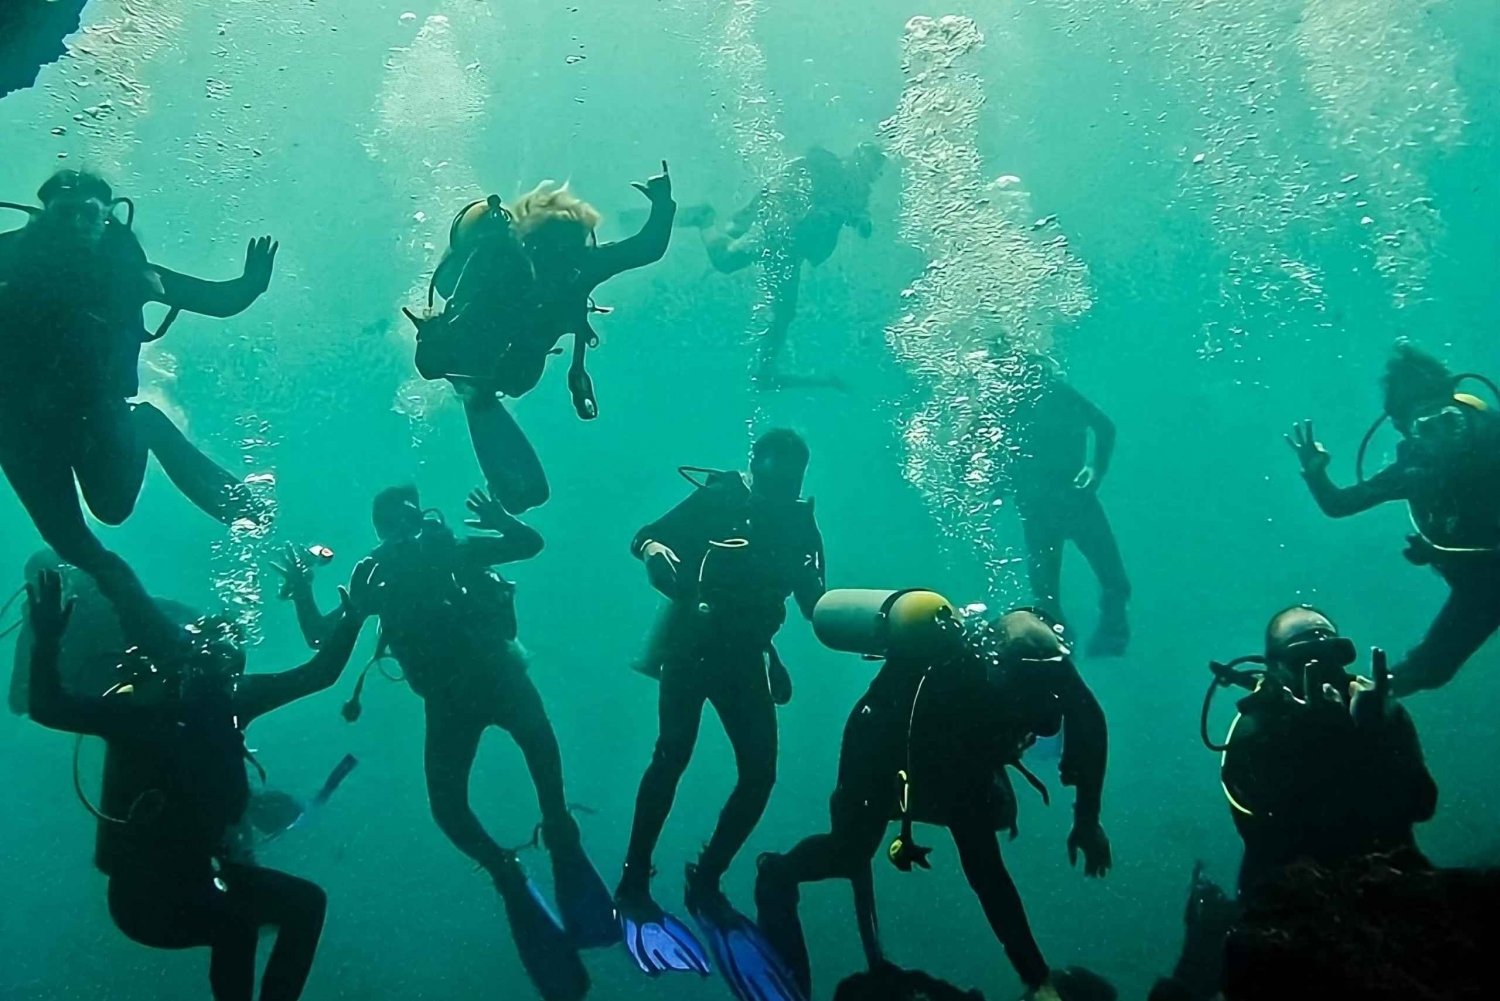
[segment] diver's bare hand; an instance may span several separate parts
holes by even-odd
[[[341,604],[345,614],[362,620],[378,613],[385,582],[380,566],[373,557],[366,557],[355,566],[348,585],[339,587]]]
[[[311,590],[313,579],[313,570],[302,557],[296,546],[289,543],[284,548],[284,563],[271,561],[270,566],[283,578],[283,584],[278,596],[283,600],[288,600],[297,595]]]
[[[1067,846],[1070,863],[1076,866],[1080,850],[1084,857],[1084,872],[1087,877],[1103,878],[1107,874],[1112,866],[1112,850],[1105,831],[1097,821],[1091,824],[1076,822],[1067,840]]]
[[[1320,442],[1316,440],[1312,420],[1305,420],[1293,426],[1291,433],[1284,436],[1284,440],[1297,456],[1304,473],[1317,475],[1326,471],[1331,461],[1331,456]]]
[[[517,525],[517,521],[504,507],[502,503],[482,488],[476,488],[469,496],[466,503],[468,509],[476,517],[465,522],[468,527],[503,534]]]
[[[279,245],[268,235],[248,241],[243,278],[252,288],[257,296],[265,292],[269,285]]]
[[[64,601],[62,575],[52,568],[41,572],[34,583],[27,584],[29,620],[36,642],[57,644],[65,632],[75,606],[75,599]]]
[[[662,173],[652,177],[645,182],[632,182],[632,186],[644,195],[654,204],[672,201],[672,184],[666,160],[662,160]]]
[[[1073,483],[1074,487],[1080,491],[1089,492],[1097,488],[1100,478],[1095,468],[1085,465],[1075,477]]]

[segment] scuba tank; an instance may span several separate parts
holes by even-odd
[[[838,651],[858,654],[873,659],[892,657],[941,657],[953,651],[956,640],[962,640],[955,607],[939,593],[925,589],[837,589],[825,593],[815,607],[812,622],[815,635],[825,646]]]

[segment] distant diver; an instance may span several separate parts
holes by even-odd
[[[637,533],[630,550],[644,564],[648,580],[668,600],[652,636],[642,671],[659,679],[659,733],[650,764],[641,780],[625,863],[615,899],[627,947],[644,973],[708,972],[711,954],[739,997],[780,1001],[792,981],[771,952],[758,949],[753,925],[733,908],[720,887],[721,879],[763,815],[775,782],[778,751],[776,706],[792,698],[790,677],[774,648],[773,639],[786,619],[786,600],[791,595],[807,617],[826,587],[822,540],[811,501],[800,498],[810,455],[805,441],[792,430],[768,430],[754,443],[748,479],[739,472],[683,468],[684,477],[704,476],[685,500]],[[695,748],[705,702],[715,709],[734,751],[738,780],[698,861],[687,867],[686,907],[709,941],[707,954],[690,930],[654,901],[650,886],[654,851]]]
[[[699,228],[711,264],[719,273],[732,274],[752,265],[761,266],[771,295],[769,323],[761,342],[756,370],[759,389],[770,390],[797,387],[843,387],[843,380],[835,375],[785,372],[782,367],[782,358],[797,308],[803,264],[821,265],[833,254],[843,229],[850,228],[867,240],[873,231],[868,204],[871,188],[885,170],[886,154],[874,143],[862,143],[844,159],[817,145],[784,166],[778,174],[721,228],[712,205],[699,205],[683,210],[678,224]]]
[[[245,742],[244,729],[265,714],[334,685],[346,665],[381,584],[378,568],[367,560],[355,568],[336,623],[317,655],[302,667],[276,674],[244,674],[245,654],[223,624],[205,620],[192,631],[192,646],[163,653],[143,648],[126,657],[123,677],[114,687],[95,695],[65,690],[59,671],[61,649],[74,606],[65,600],[61,575],[48,569],[28,588],[32,645],[29,686],[30,717],[48,728],[103,738],[107,745],[101,803],[89,806],[99,823],[95,863],[108,877],[109,912],[118,928],[139,944],[161,949],[210,948],[209,980],[215,1001],[242,1001],[255,995],[257,942],[263,928],[277,931],[258,995],[265,1001],[294,1001],[301,996],[322,932],[326,907],[325,891],[311,882],[257,865],[240,832],[252,799],[245,763],[257,764]]]
[[[1107,754],[1107,729],[1102,709],[1078,673],[1059,628],[1036,609],[1015,609],[988,624],[976,613],[962,613],[932,591],[831,590],[817,606],[813,627],[830,648],[884,659],[879,672],[845,724],[829,832],[808,838],[785,853],[761,856],[756,893],[758,926],[793,970],[804,995],[811,995],[811,965],[797,909],[802,884],[836,878],[852,882],[858,923],[869,967],[876,969],[888,962],[878,934],[872,864],[893,818],[902,828],[885,852],[897,869],[928,868],[931,849],[914,841],[914,823],[947,827],[958,850],[960,864],[1009,960],[1034,998],[1056,1001],[1059,987],[1033,935],[1018,892],[1002,860],[997,831],[1016,831],[1017,805],[1006,768],[1015,768],[1046,796],[1045,789],[1021,764],[1026,749],[1039,737],[1063,735],[1062,782],[1077,787],[1073,827],[1066,844],[1071,861],[1083,855],[1085,875],[1102,878],[1112,866],[1112,850],[1099,820]]]
[[[1023,529],[1033,600],[1057,618],[1062,619],[1061,572],[1065,545],[1071,541],[1088,562],[1100,586],[1098,625],[1086,651],[1093,657],[1122,656],[1130,640],[1127,610],[1131,587],[1116,538],[1097,491],[1110,471],[1117,433],[1111,418],[1064,380],[1055,360],[1034,353],[1023,358],[1028,384],[1013,416],[1014,437],[1004,443],[1011,456],[1004,490],[1014,497]],[[1092,457],[1087,442],[1092,435]]]
[[[660,174],[633,186],[651,201],[651,213],[639,233],[618,243],[598,244],[595,235],[602,214],[563,185],[545,182],[506,207],[496,195],[472,202],[457,213],[449,230],[449,245],[429,284],[428,309],[422,316],[406,311],[417,329],[416,368],[425,379],[448,379],[462,396],[476,457],[493,495],[514,515],[545,504],[551,492],[539,458],[501,398],[520,398],[536,387],[561,338],[573,335],[572,358],[567,380],[577,415],[585,421],[598,417],[598,404],[586,364],[587,350],[600,342],[590,315],[610,312],[591,298],[597,287],[615,275],[659,261],[668,248],[676,207],[665,160]],[[440,310],[434,310],[436,296],[445,300]]]
[[[372,518],[380,544],[371,555],[381,566],[385,582],[373,612],[381,619],[377,658],[393,657],[412,690],[423,700],[426,715],[425,768],[432,817],[449,840],[488,874],[502,897],[521,961],[544,1001],[576,1001],[587,993],[591,982],[577,950],[612,945],[620,940],[609,893],[586,853],[565,796],[562,760],[557,740],[538,691],[527,674],[527,657],[519,643],[513,585],[492,568],[533,558],[544,546],[540,535],[507,513],[503,505],[480,490],[469,497],[470,526],[482,532],[459,539],[436,511],[424,511],[415,487],[394,487],[376,495]],[[540,839],[550,854],[561,919],[559,924],[522,867],[516,850],[499,845],[476,817],[468,797],[472,770],[483,733],[493,726],[507,731],[523,754],[541,811]],[[312,593],[311,564],[291,549],[281,569],[307,642],[319,645],[328,625]],[[363,675],[344,711],[350,722],[359,717]]]
[[[1398,343],[1384,373],[1384,411],[1361,443],[1357,484],[1343,489],[1333,484],[1328,473],[1330,455],[1316,439],[1311,420],[1295,426],[1286,439],[1300,461],[1307,486],[1324,514],[1340,519],[1394,500],[1407,503],[1413,528],[1404,555],[1411,564],[1431,567],[1448,583],[1450,595],[1422,641],[1394,668],[1393,690],[1399,697],[1444,686],[1500,626],[1500,416],[1482,399],[1460,389],[1471,378],[1495,387],[1481,376],[1452,373],[1442,361],[1404,341]],[[1365,480],[1363,456],[1376,431],[1387,419],[1402,437],[1393,464]]]
[[[142,345],[161,336],[180,311],[225,318],[247,309],[268,287],[278,246],[267,237],[249,241],[242,277],[226,282],[208,282],[149,263],[133,230],[134,203],[114,195],[109,185],[96,175],[67,169],[54,174],[38,191],[41,208],[4,203],[30,214],[24,228],[0,234],[0,466],[46,542],[67,562],[97,576],[115,601],[112,579],[129,571],[107,551],[86,524],[78,492],[94,516],[108,525],[121,524],[133,513],[144,479],[148,454],[154,454],[169,478],[194,505],[226,524],[247,518],[261,522],[268,514],[244,484],[193,446],[163,412],[147,402],[127,402],[139,393],[138,364]],[[154,333],[146,332],[142,309],[147,303],[164,304],[170,311]]]

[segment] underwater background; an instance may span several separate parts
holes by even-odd
[[[1022,789],[1021,837],[1004,850],[1049,961],[1090,965],[1136,998],[1174,962],[1193,861],[1230,883],[1240,852],[1210,754],[1196,735],[1207,661],[1256,650],[1268,614],[1296,600],[1319,604],[1361,645],[1403,651],[1418,639],[1445,594],[1439,578],[1400,559],[1406,514],[1398,506],[1331,523],[1308,497],[1280,434],[1296,419],[1313,418],[1346,483],[1360,436],[1380,410],[1376,379],[1393,339],[1408,335],[1461,370],[1499,374],[1500,6],[1490,0],[990,0],[929,5],[888,0],[92,0],[70,54],[0,104],[0,198],[24,201],[58,165],[96,168],[140,206],[136,227],[153,262],[217,279],[237,275],[247,238],[269,232],[283,243],[269,295],[229,322],[186,316],[146,356],[144,387],[216,459],[254,476],[280,512],[272,532],[228,532],[194,510],[153,467],[137,513],[122,529],[97,529],[158,595],[235,611],[256,637],[250,670],[282,670],[308,658],[266,563],[283,541],[331,546],[339,556],[318,580],[323,603],[373,541],[368,501],[383,486],[410,481],[455,521],[479,474],[452,391],[416,380],[403,305],[418,305],[455,208],[492,190],[508,198],[546,178],[566,180],[607,214],[602,240],[632,233],[646,204],[627,186],[669,161],[679,203],[743,204],[788,156],[876,139],[893,157],[872,198],[873,239],[851,240],[805,280],[792,342],[799,363],[842,372],[849,390],[758,393],[749,378],[759,293],[754,275],[711,275],[695,233],[679,231],[665,260],[604,289],[603,347],[592,358],[602,417],[578,423],[558,371],[514,408],[552,477],[553,500],[526,518],[548,539],[541,558],[515,567],[522,638],[560,739],[587,846],[612,884],[656,730],[654,684],[632,671],[656,602],[627,546],[633,531],[684,495],[675,466],[743,464],[754,431],[787,424],[806,434],[832,586],[934,587],[959,602],[1026,600],[1014,512],[993,503],[970,430],[995,387],[979,352],[998,337],[1048,350],[1119,426],[1119,450],[1103,494],[1133,578],[1133,644],[1127,658],[1080,664],[1112,726],[1104,816],[1117,868],[1101,883],[1067,867],[1068,793],[1049,810]],[[373,676],[357,726],[338,716],[354,672],[333,692],[295,704],[249,732],[274,786],[308,794],[346,751],[362,763],[314,825],[275,842],[260,858],[328,888],[330,917],[306,998],[531,997],[493,891],[432,824],[422,783],[422,709],[413,694]],[[72,791],[69,738],[7,715],[0,727],[0,999],[202,997],[206,953],[145,950],[114,929],[91,857],[94,826]],[[1492,643],[1447,688],[1409,701],[1442,793],[1418,840],[1440,865],[1500,858],[1500,664]],[[780,779],[768,813],[725,883],[748,908],[755,856],[824,828],[843,721],[870,678],[870,664],[822,649],[795,615],[778,643],[798,686],[781,719]],[[931,873],[876,867],[890,957],[1005,999],[1021,990],[944,840]],[[669,908],[734,779],[729,747],[708,725],[658,852],[657,895]],[[525,842],[538,816],[518,752],[492,734],[474,771],[475,810],[503,843]],[[846,887],[805,887],[803,908],[821,996],[862,963]],[[622,949],[587,954],[598,999],[728,998],[718,979],[645,980]],[[0,574],[17,586],[37,535],[9,489],[0,490]],[[1093,626],[1093,578],[1070,554],[1063,597],[1081,632]],[[84,786],[95,789],[101,748],[84,744]],[[1372,445],[1372,466],[1395,447],[1387,433]],[[1051,761],[1032,765],[1058,791]]]

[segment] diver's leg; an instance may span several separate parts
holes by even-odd
[[[548,828],[570,829],[574,826],[566,801],[563,768],[559,745],[539,693],[529,678],[523,674],[507,684],[504,710],[499,722],[510,734],[523,754],[535,789],[544,825]]]
[[[1450,580],[1450,594],[1422,641],[1393,669],[1392,690],[1396,695],[1408,695],[1418,691],[1436,689],[1448,683],[1463,665],[1500,627],[1500,570],[1481,568],[1481,572],[1455,573]]]
[[[764,657],[759,650],[751,656],[737,657],[737,663],[718,665],[719,683],[710,690],[710,700],[720,718],[735,755],[738,778],[709,842],[700,857],[699,872],[709,886],[715,885],[749,837],[765,811],[776,779],[778,744],[776,713],[767,678]]]
[[[268,926],[276,928],[277,932],[261,982],[260,1001],[297,1001],[301,996],[312,966],[324,925],[327,903],[325,891],[309,881],[274,870],[250,866],[226,867],[224,874],[230,904],[242,918],[242,924],[256,930]],[[253,970],[255,939],[252,933],[249,950]]]
[[[791,388],[845,388],[845,382],[837,373],[828,375],[811,372],[792,373],[783,371],[781,366],[791,326],[795,318],[798,304],[803,261],[788,250],[784,253],[767,255],[762,269],[770,299],[764,307],[768,315],[768,323],[759,347],[756,377],[758,388],[767,391]]]
[[[761,256],[760,240],[752,235],[733,236],[728,230],[710,227],[701,230],[702,239],[711,264],[717,272],[728,274],[737,272],[756,262]]]
[[[689,763],[699,732],[705,695],[698,682],[698,674],[704,667],[698,663],[667,662],[659,684],[659,734],[651,760],[641,780],[620,889],[622,893],[643,893],[648,890],[654,850],[672,806],[678,784]]]
[[[1042,498],[1018,504],[1028,562],[1028,569],[1033,601],[1040,607],[1061,621],[1060,583],[1063,548],[1065,533],[1051,504]]]
[[[966,877],[980,901],[989,923],[1015,969],[1029,989],[1035,990],[1047,980],[1049,969],[1032,932],[1018,891],[1003,862],[997,837],[991,824],[982,819],[955,822],[950,829]]]
[[[510,872],[514,854],[498,845],[485,830],[471,808],[469,794],[470,775],[481,737],[488,723],[469,709],[448,707],[432,697],[426,700],[425,768],[431,812],[439,828],[454,845],[496,879]]]
[[[131,419],[140,442],[155,457],[168,478],[191,503],[223,524],[230,525],[241,519],[260,521],[266,517],[264,506],[242,482],[192,444],[167,416],[151,404],[142,403],[131,406]],[[140,490],[138,480],[134,490]]]
[[[107,551],[85,522],[76,487],[71,462],[71,450],[66,443],[55,440],[8,441],[0,437],[0,467],[43,539],[63,560],[92,574],[96,573],[107,555]]]
[[[133,512],[145,477],[147,454],[144,436],[138,434],[129,404],[118,400],[102,403],[90,409],[79,418],[79,446],[74,462],[79,489],[89,509],[100,521],[113,526],[121,525]]]
[[[228,895],[216,886],[206,859],[203,873],[189,876],[165,875],[133,870],[111,877],[108,889],[108,908],[117,927],[132,940],[149,947],[174,950],[207,946],[211,948],[209,980],[214,1001],[251,1001],[254,995],[257,930],[231,903]]]
[[[1131,594],[1131,587],[1114,532],[1098,495],[1091,493],[1077,499],[1073,513],[1072,534],[1074,541],[1094,572],[1100,587],[1100,619],[1097,631],[1090,644],[1090,652],[1097,655],[1116,656],[1124,654],[1129,640],[1129,628],[1126,610]]]
[[[491,492],[511,514],[518,515],[543,504],[549,499],[550,489],[543,469],[535,450],[503,402],[489,395],[482,394],[463,401],[475,455]]]

